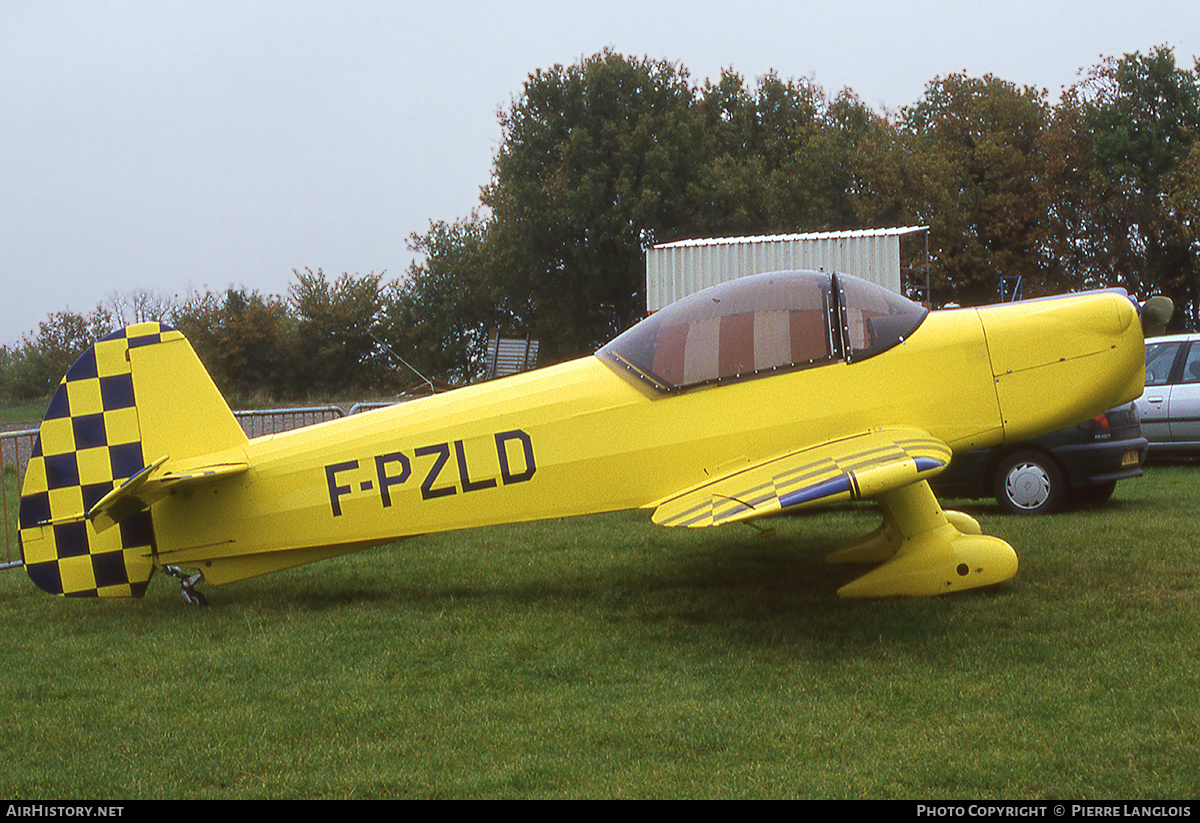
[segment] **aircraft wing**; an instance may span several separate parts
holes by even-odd
[[[659,503],[652,518],[656,524],[675,527],[703,527],[743,521],[776,513],[788,508],[829,503],[869,497],[932,477],[950,462],[951,450],[947,445],[919,428],[880,428],[799,450],[723,475]]]

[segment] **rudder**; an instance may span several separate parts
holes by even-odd
[[[125,327],[96,342],[69,368],[49,404],[23,482],[19,515],[19,537],[24,564],[32,581],[50,594],[84,597],[142,597],[155,568],[157,551],[151,510],[134,507],[113,527],[98,531],[87,515],[106,495],[153,462],[169,455],[174,461],[246,444],[246,437],[183,335],[168,325],[152,322]]]

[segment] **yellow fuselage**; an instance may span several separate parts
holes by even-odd
[[[1128,299],[1111,293],[1024,304],[931,313],[908,340],[863,362],[830,364],[666,393],[639,384],[595,356],[300,430],[251,440],[243,452],[196,457],[196,462],[248,461],[249,472],[167,498],[153,510],[159,562],[200,568],[212,583],[222,583],[402,537],[459,528],[650,506],[730,471],[811,444],[820,444],[887,424],[920,427],[956,450],[988,446],[1062,428],[1141,394],[1143,346],[1136,310]]]

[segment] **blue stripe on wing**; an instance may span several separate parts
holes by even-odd
[[[798,490],[780,497],[781,508],[815,501],[839,494],[853,491],[852,479],[847,472],[837,477]]]

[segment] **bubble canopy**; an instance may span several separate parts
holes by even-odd
[[[878,354],[902,342],[921,324],[929,310],[876,284],[849,275],[807,271],[787,271],[748,276],[705,289],[664,308],[626,331],[598,351],[597,356],[616,371],[629,373],[663,392],[839,362],[856,362]]]

